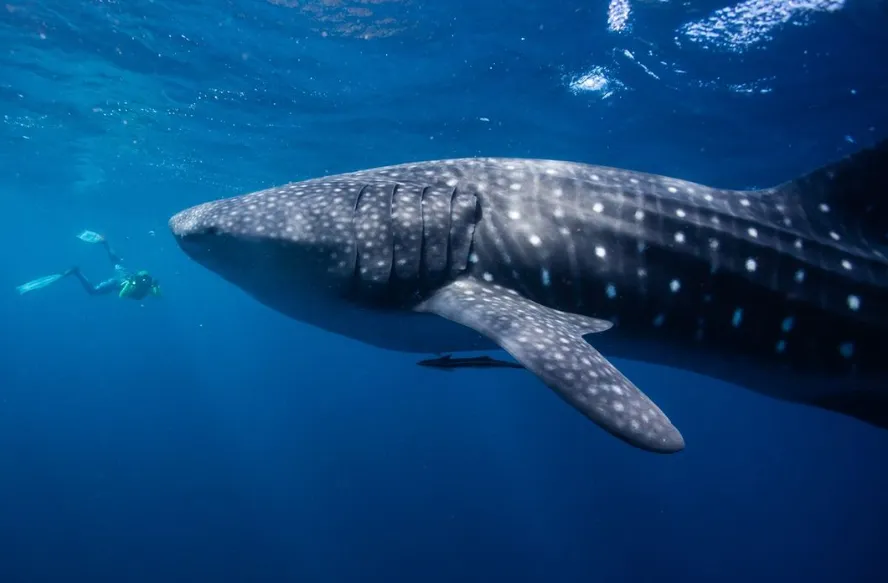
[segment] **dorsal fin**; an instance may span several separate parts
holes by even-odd
[[[870,148],[862,150],[777,187],[774,194],[786,202],[789,209],[802,209],[811,227],[820,235],[841,239],[846,242],[880,247],[888,244],[888,140],[884,140]]]

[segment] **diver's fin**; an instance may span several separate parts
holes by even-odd
[[[41,277],[23,284],[16,287],[16,289],[20,295],[39,289],[46,287],[64,277],[68,273],[60,273]]]
[[[445,286],[417,307],[416,311],[433,313],[471,328],[493,340],[564,399],[605,430],[630,444],[645,450],[661,453],[672,453],[684,449],[684,439],[663,412],[584,339],[583,335],[607,330],[612,326],[610,322],[554,310],[535,303],[508,289],[466,277]]]
[[[76,236],[81,240],[88,243],[93,243],[93,244],[105,242],[105,237],[102,235],[93,231],[88,230],[84,230]]]
[[[774,192],[779,201],[787,206],[788,216],[799,216],[798,210],[802,209],[803,215],[819,235],[852,244],[857,241],[870,245],[885,245],[888,241],[888,189],[888,139],[870,148],[862,150],[844,158],[777,187]]]

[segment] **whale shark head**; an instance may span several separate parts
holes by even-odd
[[[278,187],[231,198],[203,203],[178,212],[169,221],[169,226],[180,248],[193,260],[267,304],[277,307],[292,302],[297,295],[308,310],[311,304],[304,302],[313,297],[319,301],[328,298],[345,289],[353,272],[353,236],[348,228],[350,223],[348,191],[333,192],[329,189],[301,184]]]
[[[398,309],[411,306],[469,270],[475,225],[480,219],[478,198],[471,189],[455,189],[448,168],[454,164],[432,162],[414,166],[394,167],[338,175],[297,182],[231,198],[204,203],[179,212],[170,219],[169,226],[181,248],[197,262],[277,310],[304,320],[305,313],[294,313],[293,296],[313,296],[331,306],[346,300],[365,307]]]

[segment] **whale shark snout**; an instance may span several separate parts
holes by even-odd
[[[205,234],[210,231],[216,226],[214,223],[217,218],[213,211],[217,203],[214,201],[204,203],[182,210],[171,217],[168,222],[169,229],[178,240],[186,241]]]
[[[179,246],[188,256],[214,271],[225,272],[232,276],[237,272],[253,271],[256,267],[267,262],[273,255],[283,261],[295,261],[301,250],[317,249],[317,242],[311,235],[311,226],[305,212],[283,201],[278,205],[278,197],[271,192],[262,192],[228,199],[206,202],[180,211],[169,219],[169,228]]]

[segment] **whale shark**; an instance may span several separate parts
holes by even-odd
[[[673,367],[725,381],[777,399],[836,412],[880,428],[888,428],[888,140],[771,187],[748,190],[724,189],[645,172],[566,161],[483,157],[413,162],[310,179],[199,204],[171,216],[168,227],[186,255],[270,308],[312,326],[387,350],[437,354],[501,348],[590,421],[632,446],[657,454],[683,451],[686,440],[664,412],[608,359],[623,358]]]

